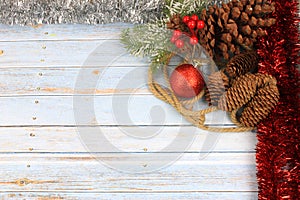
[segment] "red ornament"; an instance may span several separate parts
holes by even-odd
[[[197,20],[197,29],[203,29],[205,26],[205,22],[203,20],[199,20],[198,22]]]
[[[190,39],[190,44],[194,45],[198,43],[198,38],[196,36],[192,36]]]
[[[182,40],[178,39],[179,40],[176,40],[175,44],[177,48],[183,48],[184,46],[184,42]]]
[[[191,98],[196,96],[202,91],[205,84],[204,80],[201,74],[200,73],[193,65],[189,64],[182,64],[175,69],[171,75],[170,80],[170,84],[172,89],[176,95],[182,97],[187,98]]]
[[[197,21],[192,20],[188,21],[187,25],[190,29],[194,29],[196,26],[196,22]]]

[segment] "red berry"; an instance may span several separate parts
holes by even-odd
[[[191,19],[190,18],[189,16],[184,16],[182,20],[184,23],[189,23],[187,22]]]
[[[194,45],[198,43],[198,38],[196,36],[192,36],[190,39],[190,44]]]
[[[175,44],[177,47],[178,48],[183,48],[184,46],[184,42],[182,40],[178,39],[175,43]]]
[[[196,26],[196,21],[192,20],[190,20],[187,24],[190,29],[194,29]]]
[[[173,36],[170,41],[173,43],[175,43],[178,38]]]
[[[203,29],[205,26],[205,24],[203,20],[198,20],[197,23],[197,29]]]
[[[173,37],[177,38],[181,36],[182,34],[183,33],[179,30],[174,30],[173,35]]]
[[[191,16],[191,19],[195,21],[198,21],[199,17],[198,19],[198,16],[195,14]]]

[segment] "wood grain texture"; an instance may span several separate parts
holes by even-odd
[[[121,150],[127,152],[158,152],[173,141],[177,136],[184,140],[188,139],[193,134],[193,139],[191,142],[191,146],[184,150],[186,152],[192,152],[207,153],[211,152],[230,153],[230,152],[243,153],[254,152],[255,148],[256,140],[255,134],[247,132],[245,133],[228,133],[224,134],[220,133],[211,133],[202,131],[198,129],[195,131],[190,131],[194,127],[165,127],[161,129],[157,129],[157,127],[147,127],[147,131],[152,134],[152,137],[146,140],[142,138],[144,129],[137,127],[123,127],[87,127],[87,131],[99,130],[111,143]],[[55,153],[62,152],[85,152],[87,151],[76,127],[46,127],[42,128],[38,127],[14,127],[10,128],[0,128],[0,152],[4,153],[15,152],[51,152]],[[210,147],[204,144],[212,138],[214,143]],[[96,139],[98,135],[93,135],[92,140]],[[159,132],[158,135],[154,133]]]
[[[151,95],[112,95],[108,96],[77,96],[79,103],[74,107],[74,97],[70,96],[22,96],[17,98],[13,97],[0,97],[0,111],[3,115],[0,115],[0,126],[27,126],[32,125],[36,126],[47,125],[65,126],[86,125],[162,125],[166,126],[171,125],[190,125],[174,108]],[[212,113],[207,114],[206,123],[214,125],[232,125],[227,113],[222,111],[217,111]],[[88,105],[92,105],[95,115],[91,115],[90,111],[86,110]],[[80,120],[75,121],[74,113],[78,113],[81,115]],[[207,107],[206,103],[199,103],[199,108],[203,107]]]
[[[1,91],[0,96],[32,95],[102,95],[125,94],[151,94],[147,86],[147,68],[127,67],[121,67],[117,68],[113,67],[84,68],[85,69],[73,68],[60,68],[4,68],[0,70],[0,89]],[[75,92],[76,80],[83,83],[91,79],[95,79],[99,82],[94,87],[90,87]],[[84,79],[79,79],[78,76],[83,70],[86,75]],[[134,75],[135,79],[128,79],[130,75]]]
[[[26,41],[16,42],[0,42],[0,49],[4,52],[0,59],[0,64],[1,68],[14,67],[75,67],[79,68],[84,67],[103,67],[110,66],[108,67],[127,66],[139,66],[148,67],[149,65],[146,58],[145,59],[133,57],[126,52],[122,44],[120,44],[119,40],[95,40],[91,41],[34,41],[30,42]]]
[[[150,168],[154,165],[159,165],[164,159],[168,159],[170,153],[160,154],[149,160],[140,161],[136,159],[137,154],[102,153],[97,155],[98,161],[94,159],[91,155],[65,154],[50,155],[44,154],[24,154],[16,155],[12,158],[9,154],[5,155],[1,155],[1,163],[0,168],[2,175],[0,178],[1,191],[8,191],[12,190],[25,191],[67,191],[74,192],[82,190],[97,192],[138,192],[142,191],[153,192],[209,192],[214,191],[219,192],[226,191],[230,192],[234,191],[247,192],[257,190],[255,171],[255,154],[251,153],[234,154],[212,153],[203,159],[199,159],[199,153],[193,153],[183,154],[181,158],[174,163],[159,170],[148,173],[129,173],[118,171],[120,166],[125,169],[141,172]]]
[[[87,200],[85,199],[93,200],[97,200],[102,199],[100,200],[122,199],[127,200],[138,199],[142,199],[161,200],[166,199],[170,200],[175,199],[194,200],[192,199],[205,200],[257,200],[257,192],[187,192],[189,193],[181,192],[176,192],[178,193],[173,192],[169,193],[165,192],[159,193],[149,193],[145,192],[137,193],[101,193],[85,192],[67,193],[59,192],[61,193],[49,192],[13,192],[7,192],[0,194],[0,199],[3,200],[9,199],[14,200],[24,199],[29,200],[37,200],[35,199],[42,200]]]
[[[126,28],[132,27],[133,25],[121,23],[113,23],[115,24],[99,25],[84,25],[80,24],[68,25],[43,25],[35,27],[29,26],[11,26],[0,24],[0,42],[6,42],[35,41],[54,41],[85,40],[113,39],[118,39],[121,31]]]
[[[255,163],[255,150],[256,138],[254,133],[211,133],[194,128],[177,113],[172,107],[157,99],[150,93],[146,85],[149,62],[147,58],[136,58],[128,54],[118,40],[121,30],[133,26],[126,24],[112,24],[99,26],[79,25],[44,25],[36,27],[25,27],[0,25],[0,48],[3,52],[0,59],[0,199],[37,199],[41,200],[56,199],[205,199],[251,200],[257,198],[257,190]],[[87,143],[82,141],[84,134],[94,133],[99,130],[110,143],[118,149],[103,149],[92,155],[86,147]],[[226,113],[217,112],[207,116],[207,124],[218,126],[233,126]],[[190,142],[188,148],[166,149],[164,147],[176,140]],[[148,171],[160,165],[164,161],[170,164],[151,173],[126,173],[116,170],[121,168],[137,172]],[[75,122],[74,113],[77,109],[81,113],[80,122]],[[92,104],[96,115],[91,117],[87,111]],[[76,88],[76,81],[87,86],[83,89]],[[97,134],[89,136],[91,141],[98,141]],[[85,103],[74,106],[76,98]],[[89,85],[89,80],[97,81],[96,85]],[[78,75],[84,71],[84,79],[80,79]],[[207,106],[202,102],[198,106],[202,108]],[[79,134],[78,129],[86,131]],[[94,155],[100,160],[95,160]]]

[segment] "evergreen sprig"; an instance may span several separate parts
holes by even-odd
[[[132,55],[144,57],[149,57],[152,63],[151,66],[154,69],[158,68],[162,65],[166,63],[171,53],[175,46],[169,41],[172,35],[172,31],[166,28],[166,22],[170,21],[170,19],[173,15],[178,14],[182,16],[185,15],[190,15],[196,13],[200,13],[203,8],[208,4],[210,0],[166,0],[165,4],[164,17],[161,19],[157,19],[150,23],[136,26],[130,29],[125,29],[122,33],[120,38],[125,47]]]
[[[168,40],[170,36],[170,30],[168,30],[164,28],[159,27],[159,25],[155,24],[147,24],[143,25],[139,25],[132,28],[126,29],[122,32],[121,39],[121,41],[132,55],[139,56],[151,56],[155,54],[157,50],[162,50],[166,48],[165,46],[169,43]]]
[[[151,24],[140,25],[124,30],[121,35],[121,41],[125,46],[125,47],[131,54],[135,56],[146,57],[150,57],[152,63],[153,63],[152,67],[159,67],[160,64],[164,64],[163,60],[164,60],[165,56],[169,55],[173,44],[170,43],[170,39],[172,32],[164,27],[161,23],[153,24],[155,23],[149,23]]]

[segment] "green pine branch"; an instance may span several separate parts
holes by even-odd
[[[157,24],[151,24],[139,25],[134,27],[130,29],[126,29],[122,32],[121,37],[121,41],[125,46],[128,52],[135,56],[146,57],[150,57],[152,63],[159,65],[159,64],[163,63],[162,61],[166,55],[169,55],[173,44],[170,41],[172,31],[169,30],[163,27],[163,24],[159,23]]]
[[[168,58],[171,53],[174,46],[170,41],[172,35],[172,31],[167,29],[165,23],[169,21],[172,16],[176,14],[185,15],[190,15],[196,13],[200,14],[201,10],[208,4],[210,0],[166,0],[165,8],[164,12],[165,16],[163,19],[157,19],[152,23],[141,25],[136,26],[130,29],[125,29],[122,33],[120,38],[121,42],[125,45],[125,47],[132,55],[144,57],[149,57],[152,63],[151,65],[153,69],[158,68],[167,62]]]

